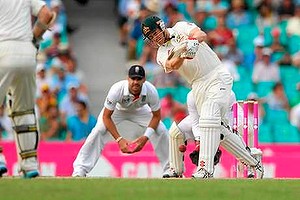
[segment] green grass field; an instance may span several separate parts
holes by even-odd
[[[125,200],[179,200],[192,199],[207,200],[211,199],[234,200],[261,200],[288,199],[295,200],[300,198],[300,180],[296,179],[266,179],[262,180],[222,179],[200,180],[184,179],[123,179],[101,178],[41,178],[28,180],[16,178],[2,178],[0,181],[0,199],[3,200],[53,200],[84,200],[88,199],[107,200],[116,200],[120,199]]]

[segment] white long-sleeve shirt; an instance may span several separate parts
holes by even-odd
[[[45,4],[45,2],[40,0],[0,0],[0,42],[5,41],[21,41],[28,42],[32,41],[33,36],[32,29],[32,25],[31,16],[37,16],[40,10]]]

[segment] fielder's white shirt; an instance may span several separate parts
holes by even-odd
[[[198,50],[195,57],[191,60],[185,59],[181,67],[177,70],[180,75],[190,84],[194,81],[199,79],[211,72],[221,64],[221,62],[217,55],[213,51],[205,42],[201,42]],[[157,63],[165,69],[165,64],[169,54],[172,49],[181,42],[187,39],[192,29],[200,28],[193,23],[184,22],[178,22],[171,28],[167,29],[172,37],[173,37],[170,41],[159,47],[157,54]]]
[[[45,4],[45,2],[40,0],[0,0],[0,42],[5,41],[23,41],[28,42],[32,41],[33,36],[32,29],[32,25],[31,16],[37,16],[40,10]]]
[[[156,111],[160,109],[160,103],[158,93],[155,87],[150,82],[146,81],[145,82],[142,87],[142,90],[139,97],[137,98],[129,92],[128,84],[128,80],[123,80],[114,84],[110,89],[104,104],[105,108],[109,109],[110,110],[116,110],[114,109],[129,111],[134,111],[143,107],[147,107],[151,109],[151,111]]]

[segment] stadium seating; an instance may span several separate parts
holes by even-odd
[[[253,40],[258,36],[259,32],[258,27],[254,25],[251,25],[247,26],[242,26],[237,29],[237,47],[245,54],[249,54],[253,53],[254,49],[254,47]]]
[[[300,142],[299,138],[299,134],[297,128],[289,124],[279,123],[278,124],[274,124],[273,128],[274,140],[275,143],[298,143]]]
[[[276,110],[268,109],[266,112],[266,117],[264,118],[264,122],[266,122],[270,124],[289,124],[289,119],[288,112],[284,110]]]
[[[262,143],[273,143],[274,141],[271,129],[271,126],[268,124],[267,124],[264,123],[259,126],[259,136],[258,134],[259,142]]]
[[[300,50],[300,36],[294,35],[293,35],[289,37],[288,42],[288,49],[291,55],[292,54],[293,54]]]
[[[275,84],[275,82],[271,81],[269,82],[260,82],[255,85],[255,90],[258,96],[260,97],[264,97],[268,95],[272,90],[272,89]]]
[[[246,81],[245,82],[242,78],[241,81],[237,81],[233,83],[233,87],[232,90],[234,91],[236,95],[236,99],[241,100],[247,99],[248,94],[253,91],[253,87],[252,82]]]

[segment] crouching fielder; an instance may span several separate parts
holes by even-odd
[[[118,144],[121,151],[128,154],[140,151],[144,146],[148,140],[150,140],[161,164],[164,173],[168,172],[169,166],[168,149],[169,147],[168,132],[165,126],[160,120],[160,106],[159,97],[156,88],[150,83],[145,80],[145,72],[142,66],[137,65],[133,65],[129,70],[128,76],[127,80],[120,81],[114,84],[109,91],[105,102],[104,107],[98,117],[97,123],[81,148],[73,165],[74,169],[73,176],[83,177],[93,169],[106,143],[113,137]],[[126,120],[130,121],[146,129],[145,133],[140,135],[137,139],[131,142],[121,136],[117,129],[117,125]]]
[[[45,5],[45,2],[40,0],[11,0],[9,1],[0,1],[0,105],[4,100],[8,91],[10,94],[10,104],[9,102],[10,114],[14,127],[16,144],[19,156],[19,171],[23,174],[25,178],[32,178],[39,175],[38,170],[37,153],[38,139],[37,122],[34,110],[36,86],[35,78],[36,58],[37,51],[36,46],[36,42],[41,39],[42,35],[50,26],[56,17]],[[38,17],[32,31],[32,15]],[[7,171],[1,165],[0,176]],[[0,149],[0,164],[2,158]]]
[[[199,119],[199,115],[197,111],[193,97],[190,91],[187,96],[187,106],[189,115],[181,121],[178,125],[174,122],[171,127],[169,131],[170,143],[170,150],[169,154],[170,160],[170,169],[167,178],[174,177],[181,177],[184,171],[183,154],[179,149],[181,145],[185,145],[185,141],[191,139],[198,141],[200,140],[200,133],[198,125]],[[263,174],[262,167],[258,165],[258,161],[261,162],[261,158],[262,152],[258,149],[254,148],[248,149],[241,136],[234,133],[225,124],[223,121],[223,126],[227,130],[223,130],[220,137],[222,138],[220,145],[234,155],[240,160],[244,163],[257,169],[257,178],[262,178]],[[231,94],[230,106],[231,105],[227,114],[228,123],[229,123],[231,128],[233,124],[233,118],[231,109],[236,100],[234,92],[232,90]],[[243,126],[242,125],[243,113],[242,109],[239,105],[238,113],[239,117],[238,116],[239,123],[238,132],[242,133]],[[220,151],[218,151],[215,156],[215,164],[219,161],[220,155]],[[249,170],[249,173],[254,173],[253,170]]]

